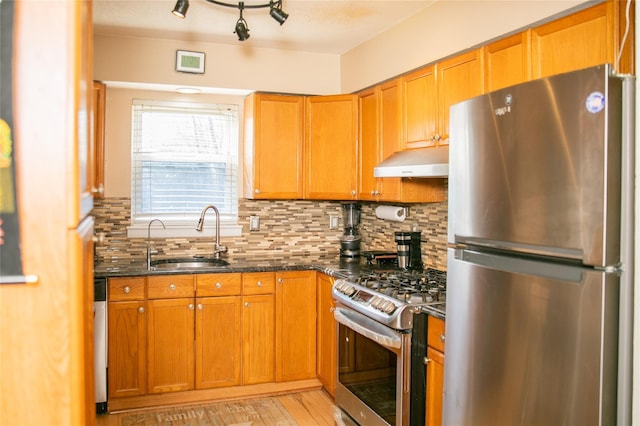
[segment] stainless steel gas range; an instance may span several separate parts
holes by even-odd
[[[338,324],[338,378],[335,395],[336,404],[354,420],[363,425],[423,425],[425,418],[426,366],[425,368],[427,325],[426,311],[439,312],[444,316],[446,304],[446,273],[433,269],[414,271],[388,269],[362,273],[347,279],[339,279],[335,281],[332,292],[336,303],[335,318]]]

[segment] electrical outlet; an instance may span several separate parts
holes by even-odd
[[[250,228],[250,231],[259,231],[260,227],[260,220],[259,216],[250,216],[249,224]]]
[[[338,227],[339,219],[337,215],[329,215],[330,220],[329,221],[329,229],[337,229]]]

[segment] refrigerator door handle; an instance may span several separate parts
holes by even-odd
[[[517,243],[516,242],[495,240],[468,236],[455,235],[455,243],[468,246],[483,247],[491,249],[537,255],[562,258],[570,260],[581,260],[585,254],[581,250],[558,247],[537,246]]]
[[[456,259],[493,269],[505,271],[513,273],[518,273],[552,279],[581,283],[584,281],[584,267],[561,264],[557,264],[516,257],[497,255],[471,249],[456,249],[454,254]]]

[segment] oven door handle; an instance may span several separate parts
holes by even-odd
[[[364,336],[388,348],[400,349],[402,345],[402,335],[394,330],[379,323],[365,316],[353,311],[340,308],[336,308],[334,312],[334,317],[336,321]]]

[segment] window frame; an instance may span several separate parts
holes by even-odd
[[[131,162],[130,168],[131,174],[131,211],[130,224],[127,228],[127,237],[132,238],[145,238],[149,235],[153,238],[213,238],[215,234],[216,222],[214,212],[210,209],[206,212],[204,229],[196,232],[197,218],[180,220],[170,215],[164,215],[134,214],[135,205],[134,194],[136,184],[135,179],[134,143],[135,109],[136,105],[144,105],[174,108],[192,108],[199,110],[210,108],[216,109],[227,107],[233,107],[237,117],[235,161],[235,179],[236,185],[235,192],[232,196],[235,204],[235,214],[221,214],[220,231],[221,236],[241,236],[243,227],[239,224],[239,201],[242,184],[240,171],[242,167],[241,161],[242,157],[242,102],[224,101],[209,101],[201,102],[158,99],[143,99],[133,98],[131,105],[131,131],[130,138],[131,146],[130,150]],[[155,222],[150,225],[152,219],[159,219],[166,223],[164,229],[161,223]],[[202,205],[203,209],[212,203]]]

